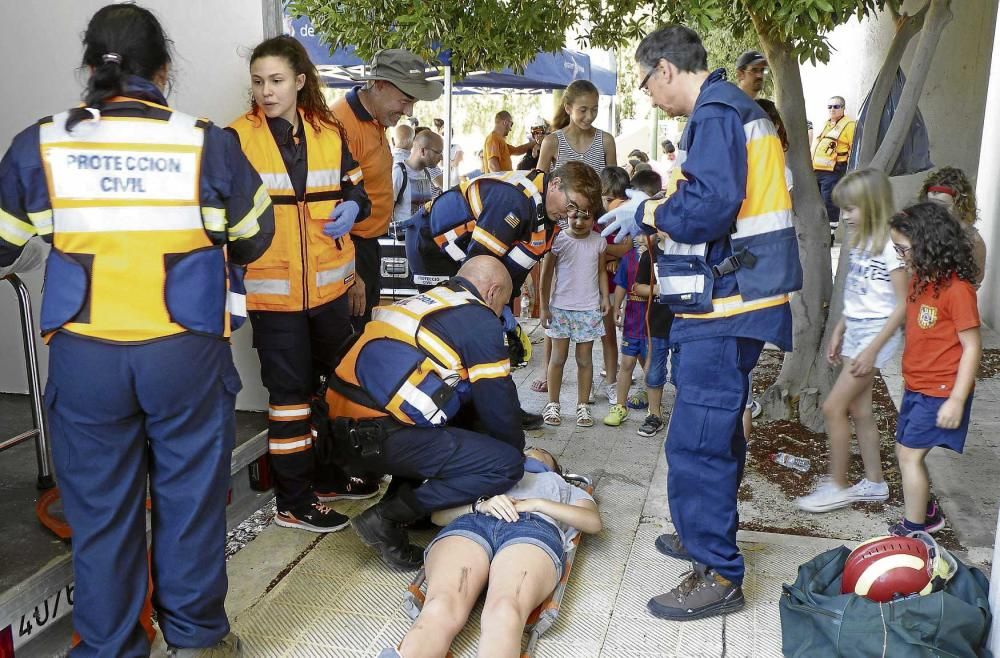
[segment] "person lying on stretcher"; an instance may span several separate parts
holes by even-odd
[[[384,649],[379,658],[444,658],[482,592],[486,588],[478,656],[519,657],[525,623],[531,612],[551,594],[562,577],[566,552],[577,532],[598,533],[603,527],[594,499],[585,491],[565,481],[553,455],[539,448],[527,448],[524,477],[508,492],[466,506],[435,512],[431,519],[438,525],[447,524],[427,547],[425,554],[427,590],[424,606],[398,649]]]

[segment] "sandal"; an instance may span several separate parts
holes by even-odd
[[[548,391],[546,379],[539,378],[535,380],[531,383],[530,388],[533,392],[545,393]]]
[[[594,423],[589,406],[585,404],[578,404],[577,409],[577,426],[582,427],[592,427]]]
[[[561,410],[560,403],[556,402],[550,402],[545,405],[542,413],[544,424],[556,426],[561,425]]]

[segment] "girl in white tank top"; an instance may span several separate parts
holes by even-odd
[[[598,111],[598,90],[590,81],[578,80],[570,84],[564,92],[563,101],[553,121],[553,126],[558,129],[543,140],[537,167],[543,171],[550,171],[569,161],[581,161],[591,166],[599,176],[604,168],[617,164],[614,137],[592,126]]]

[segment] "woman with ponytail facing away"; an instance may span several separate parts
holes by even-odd
[[[273,237],[273,214],[266,190],[234,139],[208,121],[171,110],[164,95],[171,68],[171,44],[154,14],[135,4],[111,4],[94,14],[84,35],[83,69],[89,76],[82,106],[44,118],[17,135],[0,164],[0,269],[15,262],[29,239],[39,236],[50,243],[40,325],[49,346],[49,371],[45,397],[55,469],[72,535],[75,584],[74,627],[81,640],[69,651],[72,657],[149,656],[150,643],[139,621],[151,576],[158,623],[172,656],[238,656],[242,653],[226,617],[225,510],[235,432],[234,405],[241,386],[228,341],[240,305],[226,284],[235,269],[260,257]],[[151,559],[147,570],[146,520],[147,486],[151,504]]]

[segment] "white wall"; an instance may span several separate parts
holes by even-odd
[[[33,0],[29,2],[3,2],[0,8],[0,25],[4,25],[0,46],[0,60],[8,63],[0,82],[0,97],[7,99],[0,124],[0,148],[5,149],[15,134],[39,118],[70,107],[79,100],[85,77],[78,70],[82,53],[81,38],[90,17],[107,0]],[[263,37],[262,3],[258,0],[201,0],[197,1],[141,0],[141,4],[155,12],[175,46],[174,77],[168,103],[187,113],[206,117],[224,126],[245,108],[249,88],[246,55]],[[11,291],[0,289],[0,392],[26,392],[26,384],[16,302]],[[259,380],[259,363],[250,346],[250,329],[247,325],[234,338],[234,354],[245,385],[237,403],[240,408],[265,408],[267,398]],[[26,275],[33,297],[37,325],[41,280],[39,271]],[[47,367],[46,348],[39,342],[43,381]]]
[[[1000,253],[1000,193],[997,183],[1000,178],[1000,48],[995,36],[990,75],[985,125],[983,134],[976,194],[981,218],[979,227],[988,248],[988,255],[985,279],[979,293],[979,306],[983,321],[995,329],[1000,326],[1000,269],[993,264]],[[1000,18],[996,23],[1000,34]]]
[[[919,105],[929,131],[932,161],[938,166],[949,165],[961,168],[974,177],[978,169],[986,100],[986,92],[997,12],[997,0],[955,1],[951,2],[954,19],[945,27]],[[803,65],[802,72],[807,114],[818,131],[826,120],[828,96],[840,95],[846,98],[848,115],[856,117],[861,103],[872,86],[894,32],[894,25],[888,13],[859,23],[855,19],[831,33],[830,41],[835,49],[828,65]],[[893,179],[897,200],[902,203],[915,197],[925,174]],[[902,64],[906,73],[919,36],[911,42]],[[908,0],[903,9],[913,11],[923,5],[923,1]]]

